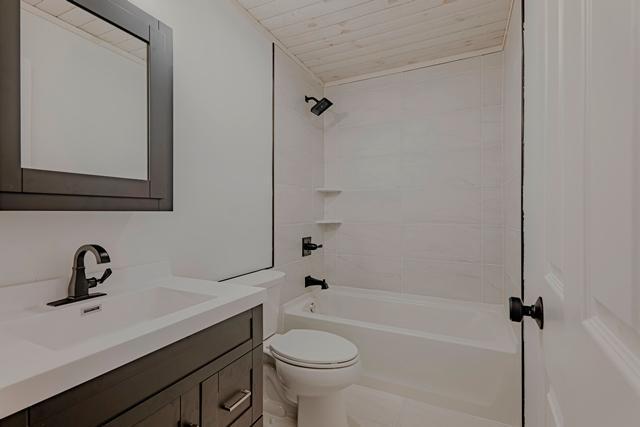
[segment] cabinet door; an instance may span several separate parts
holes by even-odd
[[[200,425],[200,386],[199,385],[180,396],[180,408],[181,418],[180,416],[181,427],[195,427]]]
[[[216,374],[202,382],[201,389],[202,427],[218,427],[218,413],[217,409],[219,400],[218,385],[219,383],[218,378],[218,374]]]
[[[27,411],[23,411],[13,415],[4,419],[0,420],[0,427],[24,427],[28,425],[27,419],[28,421]]]
[[[161,408],[156,412],[133,425],[136,427],[174,427],[179,426],[180,420],[180,398],[178,398]]]
[[[147,400],[108,423],[104,427],[194,427],[199,425],[200,413],[200,386],[198,383],[195,387],[181,394],[177,393],[171,389],[168,389]]]

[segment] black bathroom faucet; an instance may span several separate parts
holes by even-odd
[[[106,250],[102,247],[95,244],[81,246],[76,252],[70,281],[68,289],[68,294],[70,298],[81,298],[89,296],[89,289],[101,284],[112,274],[112,270],[107,268],[100,279],[94,278],[87,279],[85,269],[84,258],[87,252],[92,253],[95,257],[98,264],[109,263],[111,260]]]
[[[320,286],[322,290],[326,290],[330,288],[329,287],[326,281],[327,280],[324,280],[316,279],[311,276],[306,276],[305,279],[305,288],[316,286]]]
[[[112,274],[112,270],[108,268],[105,270],[101,278],[87,278],[85,270],[84,258],[87,252],[92,253],[95,257],[98,264],[108,263],[111,262],[110,258],[106,250],[101,246],[94,244],[81,246],[75,253],[71,277],[68,288],[68,297],[64,299],[46,304],[55,307],[106,295],[102,293],[89,294],[89,289],[105,282]]]

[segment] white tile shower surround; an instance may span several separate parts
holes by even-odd
[[[325,218],[341,218],[343,225],[325,229],[325,272],[331,282],[338,285],[501,304],[504,300],[504,228],[502,200],[502,91],[503,55],[499,53],[351,84],[327,88],[325,95],[336,104],[325,117],[325,186],[342,188],[342,193],[325,195]]]
[[[345,391],[345,396],[349,421],[349,427],[509,427],[501,423],[472,416],[462,413],[441,408],[403,397],[358,385],[353,385]],[[265,427],[297,427],[296,420],[289,418],[283,418],[265,413]]]

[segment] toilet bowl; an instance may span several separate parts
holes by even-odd
[[[324,426],[347,427],[346,409],[342,395],[342,390],[356,382],[361,372],[361,367],[358,351],[354,344],[339,336],[325,332],[310,330],[292,330],[282,335],[275,335],[266,344],[264,348],[266,354],[275,360],[277,377],[290,396],[296,396],[298,407],[298,427],[320,427]]]
[[[357,347],[349,341],[337,335],[321,331],[309,330],[292,330],[282,334],[276,334],[280,300],[280,286],[284,278],[284,273],[268,270],[245,276],[233,281],[241,284],[266,288],[267,292],[263,313],[264,337],[263,350],[265,354],[265,388],[270,384],[278,397],[282,400],[282,412],[287,413],[286,408],[297,404],[298,427],[348,427],[346,411],[342,391],[357,381],[361,372],[361,363]],[[273,384],[273,369],[278,384]]]

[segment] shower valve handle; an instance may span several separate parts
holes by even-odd
[[[322,244],[306,243],[304,245],[304,249],[309,251],[313,251],[318,249],[323,248],[323,246]]]
[[[302,256],[304,257],[309,256],[311,255],[313,251],[317,250],[323,247],[323,245],[322,244],[318,244],[312,243],[312,237],[306,237],[302,238]]]

